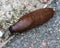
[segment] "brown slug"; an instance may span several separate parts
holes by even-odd
[[[14,24],[9,27],[9,31],[12,33],[17,33],[18,32],[22,33],[22,32],[30,29],[35,27],[39,25],[41,25],[48,21],[49,19],[53,17],[54,13],[54,10],[51,8],[44,8],[36,10],[32,12],[30,12],[30,13],[23,16]]]

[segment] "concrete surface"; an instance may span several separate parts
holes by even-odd
[[[55,3],[57,3],[57,5],[53,3],[52,6],[52,7],[55,6],[56,8],[54,17],[49,21],[43,25],[35,28],[26,32],[26,33],[19,34],[15,36],[12,40],[7,43],[6,46],[2,47],[5,48],[60,48],[60,0],[57,0],[59,1]]]

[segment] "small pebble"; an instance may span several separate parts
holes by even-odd
[[[4,36],[3,35],[2,31],[0,31],[0,37]]]
[[[46,42],[44,41],[42,41],[41,44],[42,46],[46,46]]]

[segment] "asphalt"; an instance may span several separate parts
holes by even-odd
[[[46,23],[41,26],[39,26],[35,28],[28,31],[26,31],[26,33],[19,34],[17,35],[4,46],[3,48],[60,48],[60,1],[58,0],[58,3],[57,1],[55,5],[53,2],[52,7],[55,6],[55,10],[56,8],[55,13],[55,14],[53,18],[52,18]]]

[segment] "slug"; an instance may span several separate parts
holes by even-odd
[[[22,32],[33,28],[37,26],[42,25],[47,22],[50,18],[52,18],[54,14],[54,10],[51,8],[43,8],[41,9],[36,10],[32,12],[30,12],[30,13],[23,16],[14,24],[9,27],[9,31],[12,33],[18,33],[18,32],[22,33]]]

